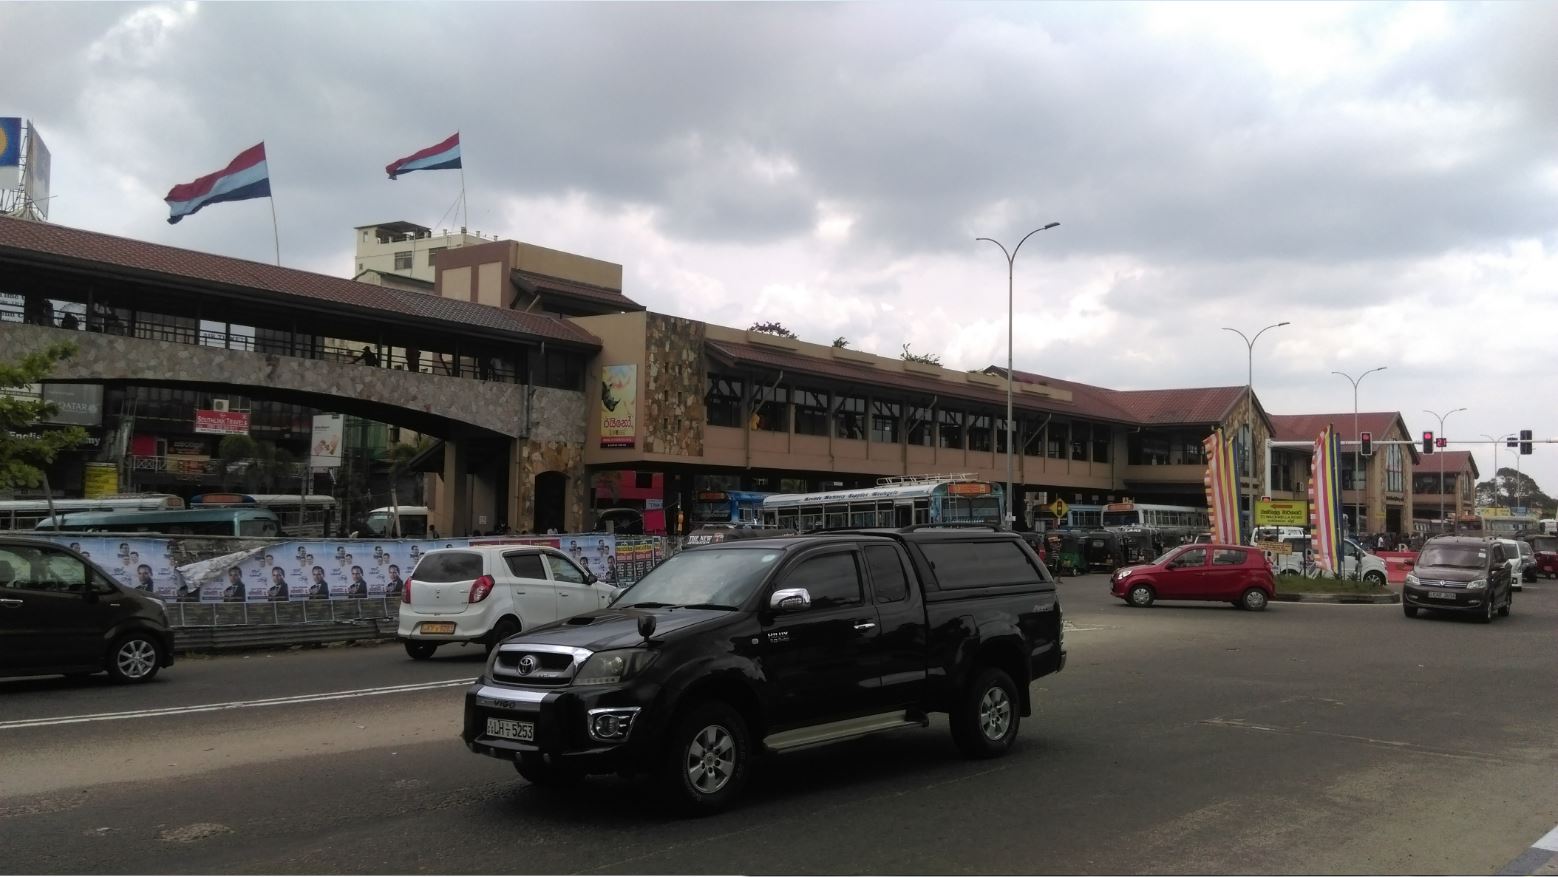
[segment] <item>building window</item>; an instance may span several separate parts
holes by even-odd
[[[710,374],[707,379],[707,389],[705,398],[706,414],[706,421],[709,425],[740,428],[742,424],[743,385],[740,380],[726,376]]]
[[[1062,422],[1051,421],[1047,428],[1046,439],[1046,451],[1045,456],[1052,459],[1064,459],[1066,447],[1069,439],[1069,424]]]
[[[1003,417],[998,417],[994,422],[994,441],[996,453],[1004,454],[1008,451],[1007,432],[1007,427],[1008,421]],[[1014,431],[1013,436],[1013,443],[1020,441],[1020,435]]]
[[[782,386],[760,385],[756,391],[757,404],[754,411],[751,424],[752,428],[765,431],[788,432],[790,419],[789,400],[789,388]]]
[[[1113,428],[1102,424],[1095,424],[1093,428],[1092,455],[1092,463],[1110,463],[1110,447],[1112,442]]]
[[[1253,453],[1252,431],[1249,424],[1245,424],[1240,427],[1238,440],[1239,462],[1239,469],[1242,477],[1251,477],[1253,468]]]
[[[1091,437],[1091,424],[1079,422],[1072,424],[1070,460],[1086,462],[1088,458],[1088,447]]]
[[[636,471],[634,474],[635,478],[635,489],[652,489],[654,485],[654,477],[655,473],[649,472]]]
[[[587,360],[582,354],[549,350],[546,355],[542,386],[578,391],[582,391]],[[480,369],[474,369],[475,373],[481,374]]]
[[[827,391],[802,389],[797,389],[794,394],[794,409],[795,433],[804,435],[823,436],[828,435],[828,423],[829,395]]]
[[[1397,445],[1386,445],[1386,470],[1387,482],[1386,489],[1390,492],[1401,492],[1404,488],[1404,465],[1402,447]]]
[[[413,267],[413,251],[400,251],[394,253],[394,269],[398,271],[405,270],[411,270]]]
[[[902,408],[901,403],[872,400],[871,440],[875,442],[896,444],[899,440],[899,424]]]
[[[1131,432],[1128,436],[1128,465],[1158,466],[1170,464],[1171,456],[1170,452],[1171,442],[1170,436],[1159,433]]]
[[[446,247],[435,247],[428,250],[427,255],[427,260],[426,264],[430,267],[434,266],[436,257],[447,249]]]
[[[954,410],[938,409],[939,447],[953,449],[961,449],[963,445],[963,412]]]
[[[908,417],[908,444],[931,448],[934,439],[933,418],[933,412],[930,408],[920,407],[910,407]]]
[[[840,396],[837,400],[835,417],[836,427],[835,436],[839,438],[861,440],[865,438],[866,422],[865,424],[866,402],[865,397],[851,396]]]
[[[989,414],[981,413],[970,413],[968,420],[968,451],[990,452],[992,446],[992,418]]]

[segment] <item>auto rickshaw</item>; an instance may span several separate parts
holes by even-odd
[[[1529,536],[1526,540],[1533,550],[1535,559],[1535,575],[1545,575],[1549,578],[1558,577],[1558,536],[1548,535]]]
[[[1076,532],[1068,530],[1051,530],[1045,534],[1045,562],[1052,575],[1058,577],[1064,575],[1078,576],[1087,570],[1084,555],[1083,537]]]
[[[1082,540],[1086,569],[1090,571],[1104,571],[1112,573],[1125,564],[1125,547],[1120,533],[1109,531],[1093,531],[1085,534]]]

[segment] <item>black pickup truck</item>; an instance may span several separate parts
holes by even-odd
[[[912,528],[856,531],[729,542],[687,549],[664,562],[607,607],[511,637],[494,649],[484,674],[466,694],[463,739],[471,751],[513,762],[521,776],[539,785],[568,785],[591,773],[650,774],[675,806],[695,813],[719,810],[739,795],[754,756],[809,747],[927,723],[929,712],[948,712],[955,743],[971,758],[1005,754],[1015,740],[1021,716],[1031,715],[1030,682],[1065,666],[1061,609],[1053,581],[1031,548],[1014,532]]]

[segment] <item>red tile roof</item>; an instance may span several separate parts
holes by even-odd
[[[608,306],[613,311],[646,311],[645,306],[627,297],[619,290],[518,269],[512,269],[511,278],[524,291],[541,296],[543,300],[549,296],[561,296]]]
[[[600,341],[573,323],[560,318],[520,312],[245,260],[171,247],[52,224],[0,217],[0,256],[40,264],[62,265],[82,270],[127,274],[189,285],[220,286],[244,291],[269,293],[281,300],[327,302],[398,319],[407,318],[446,324],[445,328],[466,327],[599,348]]]
[[[1160,426],[1209,424],[1222,422],[1243,395],[1244,387],[1182,388],[1172,389],[1123,391],[1072,382],[1014,369],[1017,381],[1060,387],[1071,391],[1078,403],[1094,409],[1111,411],[1109,418],[1134,424]],[[992,366],[988,371],[1004,375],[1005,369]]]
[[[1475,477],[1480,477],[1480,472],[1476,464],[1474,456],[1469,451],[1455,450],[1437,451],[1433,454],[1421,456],[1414,467],[1414,471],[1426,473],[1436,473],[1441,466],[1446,474],[1459,473],[1469,468]]]
[[[1343,413],[1286,415],[1272,414],[1271,419],[1276,431],[1272,437],[1278,441],[1313,441],[1328,424],[1334,426],[1345,440],[1352,440],[1353,422],[1353,412]],[[1380,439],[1400,422],[1403,435],[1409,436],[1398,412],[1359,412],[1358,417],[1358,430],[1371,432],[1376,439]]]

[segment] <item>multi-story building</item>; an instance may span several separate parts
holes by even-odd
[[[493,240],[477,234],[467,233],[465,229],[435,231],[430,228],[406,221],[395,221],[357,227],[355,231],[355,267],[352,276],[361,281],[431,293],[434,288],[437,258],[442,252]]]
[[[1369,432],[1375,445],[1369,458],[1359,455],[1354,445],[1344,443],[1339,467],[1344,515],[1348,516],[1349,530],[1362,533],[1407,533],[1414,518],[1414,493],[1410,485],[1417,452],[1399,412],[1361,412],[1356,415],[1356,432]],[[1356,442],[1353,412],[1324,414],[1272,415],[1278,442],[1313,442],[1328,425],[1339,431],[1345,442]],[[1312,449],[1282,448],[1273,452],[1272,497],[1280,499],[1307,499]]]
[[[1413,522],[1416,529],[1423,531],[1439,531],[1443,521],[1453,521],[1457,516],[1476,512],[1475,498],[1476,484],[1480,474],[1473,455],[1468,451],[1441,451],[1421,457],[1421,462],[1413,472],[1411,481],[1414,503]]]

